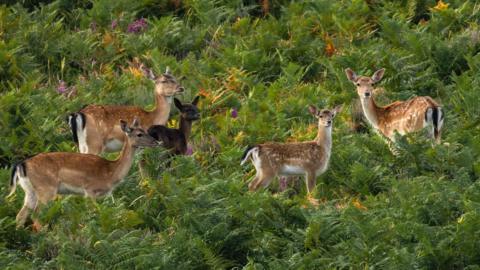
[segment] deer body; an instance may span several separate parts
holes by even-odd
[[[15,191],[17,183],[21,186],[25,193],[25,200],[24,205],[18,214],[16,220],[19,227],[23,226],[27,218],[30,211],[37,208],[40,204],[45,204],[54,199],[57,194],[78,194],[93,198],[109,194],[124,178],[128,173],[132,165],[135,152],[138,147],[150,147],[160,145],[157,141],[140,128],[136,120],[132,128],[128,128],[125,122],[122,122],[122,128],[127,137],[123,146],[122,151],[118,159],[113,161],[107,160],[95,155],[89,154],[57,152],[49,153],[42,153],[32,157],[13,167],[11,182],[12,188],[9,196],[13,195]]]
[[[346,69],[347,78],[357,86],[357,92],[360,98],[364,114],[371,126],[377,131],[394,143],[395,137],[395,131],[402,135],[420,130],[426,127],[430,127],[429,132],[430,135],[438,144],[441,139],[441,132],[444,117],[442,109],[438,103],[428,96],[415,97],[405,101],[397,101],[386,106],[378,106],[375,102],[372,95],[373,91],[373,84],[381,80],[384,73],[384,69],[378,70],[372,77],[358,76],[350,69]]]
[[[147,131],[149,135],[162,142],[164,147],[170,150],[170,155],[182,155],[186,154],[188,141],[191,133],[192,122],[198,120],[200,116],[197,106],[199,99],[198,95],[192,102],[191,104],[182,104],[179,100],[175,98],[175,106],[179,109],[180,113],[180,121],[178,129],[169,128],[163,125],[155,125],[150,127]]]
[[[113,152],[121,150],[124,143],[124,135],[119,124],[120,119],[131,121],[135,118],[139,119],[144,130],[148,129],[151,125],[164,125],[168,120],[171,108],[172,96],[185,90],[179,85],[174,77],[167,72],[161,76],[157,78],[150,72],[150,78],[155,80],[155,99],[156,105],[154,111],[148,111],[136,106],[108,105],[90,105],[84,108],[80,111],[69,115],[68,120],[70,126],[72,130],[74,141],[78,144],[80,153],[88,153],[97,155],[103,152]]]
[[[245,152],[241,164],[243,165],[250,157],[256,170],[256,175],[249,185],[249,190],[254,191],[261,187],[267,187],[275,176],[284,176],[305,175],[307,190],[309,197],[315,186],[316,182],[316,178],[327,170],[332,148],[332,118],[342,109],[338,107],[331,111],[325,110],[320,111],[314,107],[310,106],[310,112],[319,119],[318,126],[318,132],[315,140],[309,142],[289,143],[270,143],[260,144],[254,147],[248,148]]]

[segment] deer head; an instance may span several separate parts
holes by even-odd
[[[191,121],[197,120],[200,118],[200,114],[197,105],[199,100],[199,96],[196,96],[192,102],[191,104],[186,103],[182,105],[181,101],[176,98],[174,99],[174,103],[181,113],[181,117],[186,120]]]
[[[139,121],[135,118],[130,128],[125,120],[120,120],[121,127],[122,131],[126,134],[131,146],[134,148],[151,147],[160,146],[161,144],[142,129],[141,130]]]
[[[309,105],[309,111],[314,117],[318,119],[319,126],[327,127],[331,127],[333,122],[333,120],[338,113],[342,110],[342,105],[339,105],[335,107],[335,108],[331,110],[327,109],[320,110],[316,107],[312,105]]]
[[[155,91],[157,95],[162,95],[168,97],[174,96],[174,95],[182,93],[185,91],[184,87],[178,82],[176,78],[172,75],[169,67],[167,67],[165,73],[158,76],[153,73],[152,69],[147,68],[142,63],[141,67],[146,77],[147,77],[155,82]]]
[[[385,70],[384,68],[378,70],[374,73],[372,77],[362,76],[357,76],[353,70],[349,68],[348,67],[345,71],[347,77],[350,81],[356,85],[357,92],[360,98],[367,99],[368,99],[372,96],[374,88],[375,83],[379,82],[382,78],[384,74]]]

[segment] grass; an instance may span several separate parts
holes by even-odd
[[[0,179],[0,263],[5,269],[57,268],[232,269],[476,269],[480,268],[480,185],[480,106],[479,75],[480,69],[480,6],[474,1],[446,1],[447,7],[431,0],[377,1],[166,1],[57,0],[53,1],[8,1],[0,6]],[[23,192],[18,191],[13,199],[6,200],[11,164],[35,153],[54,151],[77,151],[64,118],[68,113],[79,110],[84,104],[135,104],[150,109],[153,104],[153,83],[138,74],[131,64],[136,57],[159,73],[169,66],[175,75],[187,77],[183,82],[188,92],[180,99],[189,101],[199,93],[202,119],[193,124],[194,155],[176,158],[169,168],[158,170],[162,154],[157,150],[146,150],[140,155],[147,159],[148,178],[142,178],[134,165],[125,182],[109,197],[93,202],[80,197],[66,196],[53,201],[39,213],[39,219],[50,227],[44,231],[33,234],[30,228],[15,230],[15,216],[22,204]],[[307,112],[308,103],[323,108],[344,104],[344,110],[334,122],[332,158],[328,171],[317,179],[315,195],[323,203],[317,208],[307,205],[303,180],[292,183],[285,192],[277,193],[277,182],[269,190],[247,193],[247,184],[254,174],[252,165],[239,167],[240,157],[246,146],[267,141],[303,141],[315,138],[315,121]],[[355,133],[350,129],[356,96],[355,89],[343,73],[347,66],[366,76],[383,67],[387,68],[377,99],[381,104],[418,95],[430,95],[442,104],[446,117],[442,144],[432,147],[422,132],[401,138],[400,144],[403,154],[400,158],[393,157],[384,142],[373,132]],[[129,25],[141,18],[146,18],[147,26],[136,32],[128,32]],[[62,80],[68,88],[67,94],[57,92]],[[178,111],[173,111],[171,118],[178,122]],[[232,117],[232,110],[238,110],[238,117]]]

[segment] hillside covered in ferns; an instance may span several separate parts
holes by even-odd
[[[480,269],[480,5],[474,0],[403,0],[399,1],[359,0],[256,1],[92,0],[7,1],[0,4],[0,263],[2,269],[291,269]],[[145,149],[137,158],[125,181],[108,197],[94,201],[78,196],[61,196],[40,211],[37,218],[48,227],[36,233],[29,228],[15,229],[15,216],[23,203],[23,191],[18,187],[15,197],[8,198],[11,165],[37,153],[57,151],[78,152],[64,117],[88,104],[129,104],[152,110],[154,85],[137,66],[142,62],[158,74],[169,66],[175,76],[185,76],[181,83],[187,91],[179,99],[188,102],[200,94],[201,119],[192,124],[192,155],[180,156],[167,163],[162,149]],[[240,166],[241,155],[247,146],[269,141],[288,142],[312,140],[316,136],[317,122],[308,112],[309,103],[323,109],[343,104],[345,109],[334,120],[332,154],[328,170],[318,178],[314,196],[321,202],[316,208],[305,199],[306,190],[303,178],[292,179],[281,193],[277,180],[266,190],[248,193],[247,185],[256,172],[252,165]],[[433,146],[422,131],[399,138],[400,157],[393,156],[384,142],[360,117],[355,86],[347,80],[344,70],[349,67],[363,75],[371,76],[376,69],[385,68],[386,72],[375,93],[375,100],[382,105],[416,96],[431,96],[442,105],[445,115],[442,143]],[[179,113],[173,108],[169,125],[178,126]],[[147,175],[142,176],[136,165],[143,158]],[[107,154],[106,158],[115,159],[117,154]]]

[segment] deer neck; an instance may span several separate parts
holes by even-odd
[[[173,98],[172,97],[156,94],[155,97],[155,105],[156,103],[155,109],[151,112],[150,113],[153,117],[152,121],[152,125],[165,125],[167,122],[170,114],[171,106]]]
[[[319,123],[318,126],[318,132],[316,137],[314,141],[316,144],[324,148],[325,152],[328,154],[330,153],[332,144],[332,124],[328,127]]]
[[[192,121],[190,121],[184,118],[185,117],[180,117],[180,122],[179,126],[180,131],[184,134],[185,138],[188,139],[191,133],[191,131]]]
[[[367,99],[363,98],[360,98],[362,107],[364,114],[368,121],[373,127],[377,129],[378,127],[378,112],[381,108],[378,107],[375,102],[373,98],[374,97],[372,97]]]
[[[132,165],[134,158],[136,148],[132,147],[131,142],[130,142],[127,137],[126,141],[123,146],[122,150],[118,159],[113,162],[113,172],[112,174],[113,182],[116,183],[120,182],[127,175]]]

